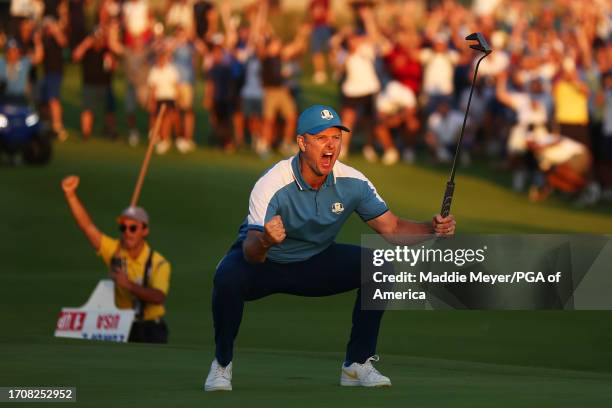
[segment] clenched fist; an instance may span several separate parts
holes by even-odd
[[[262,242],[265,247],[268,247],[282,243],[286,237],[286,234],[282,220],[279,214],[270,219],[264,226],[264,233],[262,237]]]
[[[62,180],[62,181],[61,185],[63,190],[66,195],[74,194],[74,193],[78,187],[80,180],[79,176],[71,175],[66,177]]]

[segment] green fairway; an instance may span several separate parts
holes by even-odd
[[[98,279],[105,277],[105,269],[74,224],[58,184],[63,176],[72,172],[81,176],[80,196],[100,229],[116,236],[115,216],[128,202],[145,148],[131,149],[122,144],[96,140],[86,143],[72,140],[57,147],[53,164],[43,168],[0,168],[0,232],[2,331],[0,338],[0,386],[52,385],[77,386],[79,406],[226,406],[251,405],[368,406],[534,406],[603,407],[612,405],[612,314],[608,312],[388,312],[383,320],[379,346],[381,372],[389,375],[395,386],[384,390],[341,389],[337,384],[355,295],[351,293],[319,300],[277,295],[247,305],[236,351],[234,393],[208,396],[200,390],[212,357],[213,343],[210,298],[213,269],[235,237],[238,226],[246,214],[249,191],[259,174],[275,161],[262,162],[250,153],[230,156],[209,149],[190,155],[154,156],[140,202],[151,212],[152,244],[173,263],[173,274],[167,306],[171,344],[167,347],[86,342],[52,338],[56,317],[61,307],[83,305]],[[560,199],[534,205],[506,188],[504,175],[491,175],[479,166],[458,176],[454,208],[461,232],[612,232],[611,208],[603,206],[593,210],[578,210]],[[401,166],[390,168],[368,164],[359,159],[350,162],[370,177],[394,212],[411,219],[428,219],[438,208],[446,178],[442,168]],[[338,241],[358,243],[361,234],[369,230],[355,217],[345,227]]]
[[[184,407],[215,406],[268,406],[325,407],[348,406],[371,407],[394,406],[435,407],[447,406],[466,407],[526,407],[606,407],[612,402],[609,392],[612,374],[592,373],[556,369],[526,368],[389,355],[380,365],[393,380],[393,387],[385,389],[368,389],[342,388],[338,385],[341,354],[296,351],[273,351],[265,349],[243,349],[235,361],[234,392],[204,394],[199,387],[208,361],[202,347],[177,346],[159,347],[140,345],[83,344],[57,340],[52,344],[14,346],[11,351],[20,357],[10,356],[1,376],[2,384],[50,384],[76,386],[78,406],[89,407],[109,406]],[[4,347],[0,355],[5,362],[7,357]]]

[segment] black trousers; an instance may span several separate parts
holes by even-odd
[[[142,343],[159,343],[166,344],[168,341],[168,327],[163,319],[158,320],[154,320],[134,321],[131,328],[128,340],[129,342]]]

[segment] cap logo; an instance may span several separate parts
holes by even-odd
[[[330,120],[334,118],[333,114],[329,111],[329,110],[325,109],[321,111],[321,118],[326,120]]]

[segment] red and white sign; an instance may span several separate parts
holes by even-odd
[[[87,314],[87,312],[73,311],[62,311],[59,316],[56,328],[56,330],[63,331],[78,331],[82,330]]]
[[[106,279],[99,282],[87,303],[80,308],[63,308],[58,317],[55,332],[55,337],[61,337],[120,342],[127,342],[135,313],[133,309],[119,309],[115,306],[114,291],[114,281]]]

